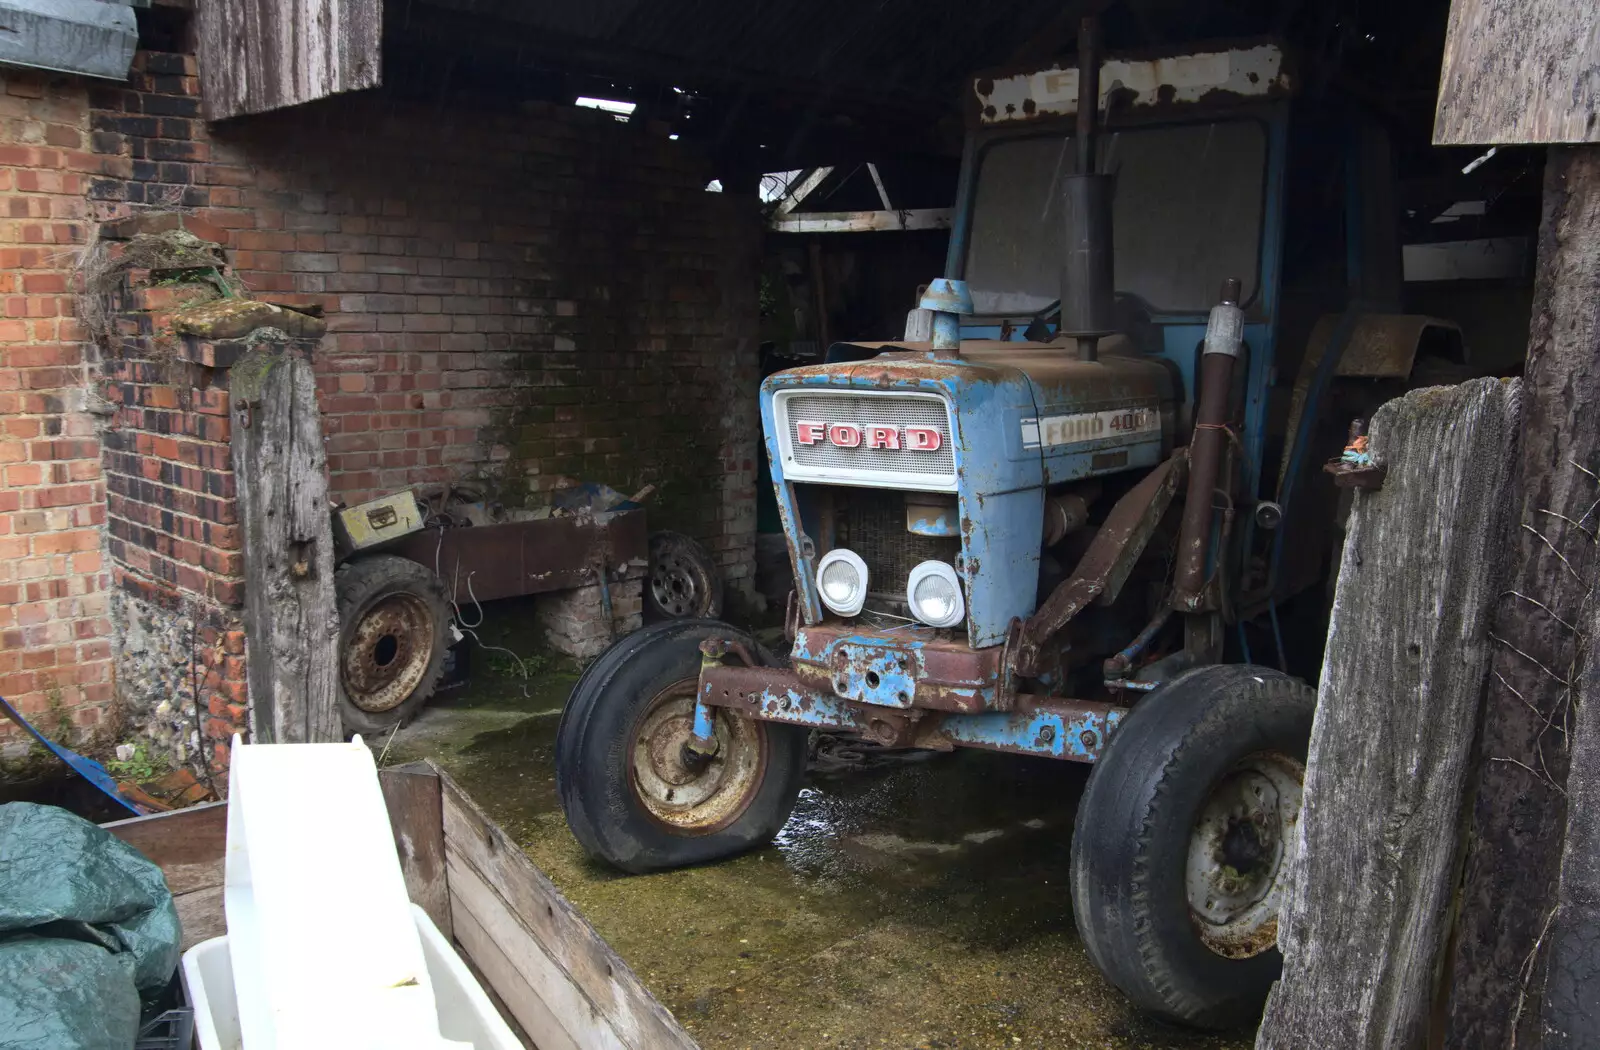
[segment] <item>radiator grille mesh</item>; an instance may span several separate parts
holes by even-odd
[[[797,394],[782,400],[781,425],[787,429],[795,462],[809,468],[848,471],[888,471],[944,476],[955,474],[947,412],[942,402],[923,398],[870,396],[843,394]],[[864,427],[871,424],[936,428],[941,437],[940,448],[932,452],[897,449],[840,448],[825,441],[806,446],[794,441],[794,425],[803,420],[826,424],[849,423]]]
[[[922,561],[937,560],[951,565],[960,551],[960,539],[923,536],[907,532],[904,496],[901,492],[861,489],[840,490],[844,505],[837,542],[861,556],[869,570],[869,592],[903,601],[910,570]]]

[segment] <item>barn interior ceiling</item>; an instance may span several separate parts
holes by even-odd
[[[656,120],[714,153],[726,188],[753,193],[760,174],[823,164],[951,159],[960,149],[964,87],[976,71],[1072,60],[1080,16],[1099,11],[1108,48],[1114,51],[1170,50],[1209,41],[1271,36],[1285,45],[1296,72],[1298,97],[1311,102],[1345,100],[1388,128],[1401,176],[1407,222],[1425,225],[1464,198],[1491,198],[1520,226],[1539,199],[1539,157],[1505,156],[1462,174],[1477,151],[1431,147],[1431,126],[1448,9],[1448,0],[1332,0],[997,0],[984,4],[943,0],[690,0],[669,4],[632,0],[589,0],[583,4],[527,3],[516,0],[386,0],[384,78],[391,87],[431,95],[460,92],[517,102],[590,96],[632,102],[635,120]]]

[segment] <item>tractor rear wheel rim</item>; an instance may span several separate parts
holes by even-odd
[[[646,706],[633,736],[629,779],[635,794],[651,818],[682,834],[708,834],[732,824],[746,811],[760,786],[766,763],[766,739],[757,722],[717,708],[713,720],[717,751],[709,760],[691,765],[684,762],[684,747],[692,733],[698,680],[686,679],[665,688]]]
[[[405,701],[415,690],[425,675],[433,657],[434,617],[427,603],[417,596],[407,593],[392,593],[383,596],[363,610],[341,656],[341,675],[348,699],[360,710],[374,714],[390,711]]]
[[[1281,752],[1267,751],[1245,756],[1209,792],[1191,833],[1186,866],[1186,892],[1191,919],[1204,945],[1225,958],[1244,959],[1263,953],[1276,945],[1279,915],[1302,804],[1304,765]]]
[[[687,616],[698,611],[700,605],[698,580],[692,566],[676,554],[668,552],[661,555],[653,566],[650,583],[652,594],[658,606],[667,613],[675,617]]]

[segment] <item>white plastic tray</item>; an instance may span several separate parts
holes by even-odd
[[[412,904],[426,964],[436,997],[440,1036],[469,1043],[476,1050],[524,1050],[459,956],[422,909]],[[225,936],[204,941],[184,953],[181,970],[186,994],[195,1014],[195,1030],[200,1050],[243,1050],[228,942]]]

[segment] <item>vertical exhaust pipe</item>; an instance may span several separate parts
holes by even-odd
[[[1223,283],[1220,303],[1211,310],[1203,346],[1194,430],[1189,447],[1190,459],[1188,489],[1180,526],[1174,581],[1173,607],[1181,612],[1195,612],[1205,604],[1207,585],[1206,567],[1212,548],[1212,524],[1215,516],[1213,494],[1216,489],[1227,441],[1226,427],[1234,366],[1242,345],[1243,315],[1240,305],[1241,281],[1231,278]]]
[[[1075,337],[1080,360],[1095,361],[1099,339],[1114,332],[1114,268],[1112,230],[1113,176],[1095,173],[1100,69],[1102,54],[1098,16],[1082,18],[1078,36],[1079,91],[1076,118],[1077,172],[1061,179],[1061,199],[1065,230],[1060,300],[1061,318],[1057,334]]]

